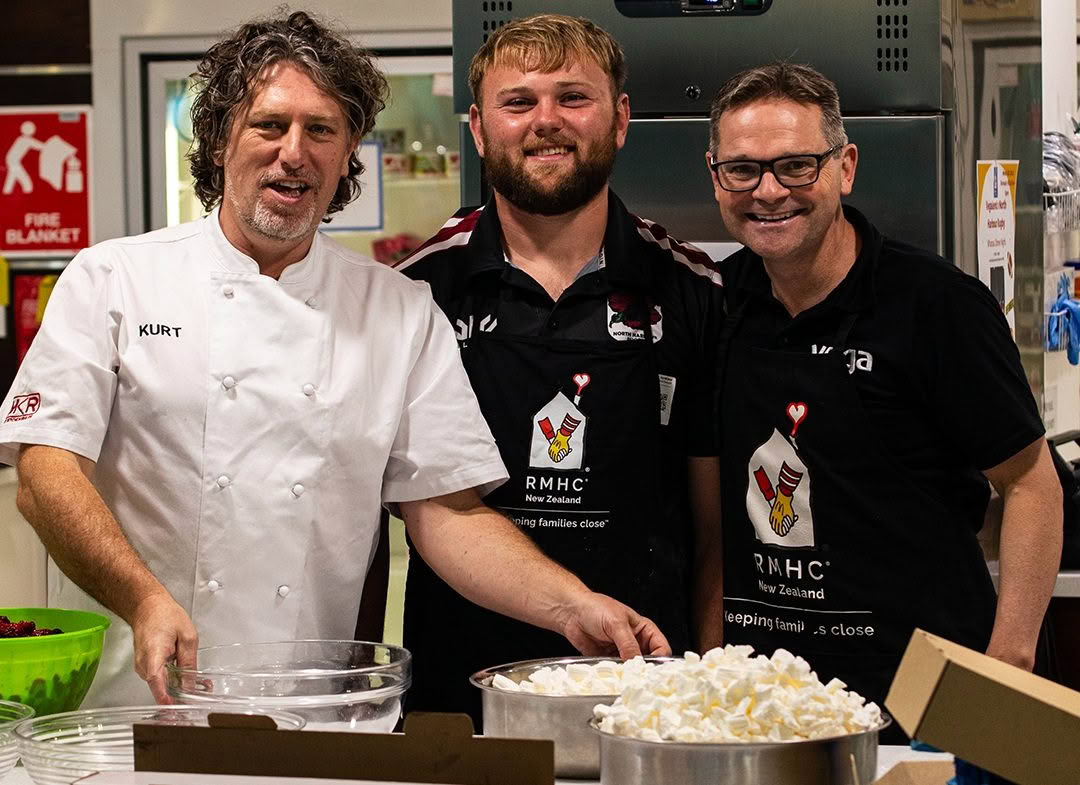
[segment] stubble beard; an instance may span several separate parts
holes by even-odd
[[[524,163],[515,163],[506,152],[492,145],[485,134],[483,138],[485,149],[489,154],[484,159],[488,184],[517,208],[528,213],[549,216],[565,214],[581,207],[594,198],[608,182],[614,167],[617,148],[616,131],[614,123],[610,132],[586,158],[577,158],[576,167],[552,187],[543,186],[527,173]]]
[[[311,182],[312,197],[301,213],[285,213],[277,212],[264,202],[260,195],[263,186],[261,182],[251,205],[243,204],[238,194],[232,192],[227,195],[236,213],[250,229],[267,239],[284,242],[293,242],[301,240],[316,229],[321,216],[316,216],[317,195],[320,190],[320,184]]]

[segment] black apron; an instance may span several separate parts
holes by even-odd
[[[806,659],[824,683],[837,676],[860,694],[881,706],[915,625],[984,651],[994,619],[995,597],[976,538],[959,523],[955,509],[910,477],[879,439],[861,401],[852,374],[873,371],[846,343],[857,315],[845,315],[827,353],[762,349],[739,337],[745,309],[730,324],[721,397],[724,546],[724,642],[745,643],[768,655],[781,646]],[[882,743],[905,743],[906,738],[895,722]]]
[[[656,622],[674,646],[689,646],[689,553],[678,532],[689,520],[669,520],[659,493],[665,481],[661,464],[660,383],[652,342],[640,338],[623,341],[557,340],[476,331],[460,345],[462,360],[511,479],[484,499],[487,504],[503,512],[551,558],[581,578],[593,590],[613,596]],[[563,636],[491,612],[469,603],[444,584],[414,552],[407,580],[404,645],[414,654],[413,685],[407,695],[409,710],[468,711],[480,728],[480,693],[466,681],[474,671],[511,661],[578,654]],[[474,307],[470,296],[462,308],[463,322],[478,313],[494,314],[497,323],[501,286],[476,296],[487,309]],[[631,307],[649,324],[646,300],[639,296]],[[668,490],[685,496],[684,488]]]

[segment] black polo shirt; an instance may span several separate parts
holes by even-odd
[[[828,352],[841,324],[851,313],[856,315],[846,346],[849,371],[875,434],[910,476],[953,504],[960,521],[978,530],[990,491],[981,471],[1000,464],[1043,435],[1045,431],[1005,317],[986,285],[938,256],[882,236],[856,209],[844,206],[844,213],[861,237],[861,252],[846,277],[822,302],[792,318],[773,294],[761,258],[744,248],[721,263],[728,309],[733,315],[745,308],[738,332],[759,347]]]
[[[614,193],[610,193],[601,268],[581,275],[555,300],[529,275],[506,261],[501,229],[494,199],[481,208],[466,208],[460,211],[432,238],[397,267],[408,276],[429,283],[434,298],[454,326],[460,342],[477,329],[504,334],[608,342],[616,348],[619,339],[613,334],[626,327],[612,323],[612,306],[617,308],[622,294],[643,295],[660,308],[661,319],[654,327],[654,350],[659,374],[675,378],[668,424],[663,428],[666,461],[717,454],[710,426],[714,402],[716,348],[723,319],[723,293],[716,264],[701,250],[670,237],[663,227],[631,214]],[[486,312],[476,303],[495,292],[498,298],[498,314]],[[625,401],[604,401],[602,405],[618,411]],[[645,414],[626,412],[628,419]]]

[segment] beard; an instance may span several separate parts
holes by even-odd
[[[316,215],[318,200],[317,195],[321,189],[321,182],[307,182],[313,193],[305,205],[296,212],[278,212],[258,196],[265,184],[281,177],[277,175],[262,177],[253,199],[245,203],[239,194],[232,192],[226,194],[238,215],[248,227],[267,239],[286,242],[294,242],[302,239],[318,226],[321,216]]]
[[[485,149],[490,153],[484,160],[488,185],[517,208],[528,213],[549,216],[565,214],[584,206],[599,193],[608,182],[614,167],[617,148],[616,141],[616,129],[613,123],[610,133],[585,157],[578,157],[579,147],[574,152],[576,163],[574,169],[551,187],[543,185],[526,172],[524,161],[514,162],[505,150],[492,146],[485,133],[483,137]],[[555,146],[561,142],[551,141]]]

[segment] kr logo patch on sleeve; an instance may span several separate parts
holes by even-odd
[[[41,403],[41,398],[40,394],[35,392],[14,397],[10,409],[5,418],[4,423],[26,420],[30,418],[39,410]]]

